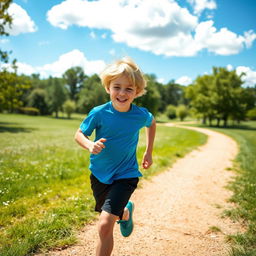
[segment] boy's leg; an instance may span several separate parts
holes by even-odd
[[[99,237],[99,241],[97,246],[96,255],[97,256],[110,256],[113,249],[114,242],[113,235],[113,231],[114,225],[119,217],[115,215],[109,213],[105,211],[102,211],[99,218],[98,229]]]

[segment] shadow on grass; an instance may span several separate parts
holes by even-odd
[[[27,128],[19,126],[21,124],[9,122],[0,122],[0,133],[6,132],[13,133],[27,133],[37,130],[34,128]]]

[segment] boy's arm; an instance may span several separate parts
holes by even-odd
[[[156,121],[153,119],[152,123],[150,127],[146,128],[146,149],[143,158],[142,162],[142,166],[144,169],[148,169],[153,163],[152,157],[153,147],[156,130]]]
[[[75,140],[79,145],[85,149],[87,149],[90,153],[95,154],[99,154],[104,147],[105,149],[105,145],[103,143],[107,140],[103,138],[102,138],[97,141],[94,142],[89,139],[88,137],[83,134],[80,128],[79,128],[76,133],[75,136]]]

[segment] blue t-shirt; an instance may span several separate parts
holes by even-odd
[[[111,184],[114,180],[126,178],[133,178],[143,176],[139,170],[136,154],[136,150],[139,137],[139,130],[142,128],[151,126],[153,118],[152,114],[145,108],[139,107],[133,104],[131,105],[131,109],[127,112],[120,112],[114,109],[111,102],[93,108],[81,124],[80,128],[84,135],[90,136],[94,130],[96,131],[95,141],[104,138],[106,139],[105,146],[99,154],[90,154],[90,165],[89,167],[94,176],[103,183],[107,184]]]

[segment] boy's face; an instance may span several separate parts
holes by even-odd
[[[120,112],[126,112],[130,110],[130,108],[131,104],[136,97],[137,95],[137,91],[135,87],[130,81],[126,75],[121,75],[121,76],[115,79],[110,82],[109,88],[106,88],[106,92],[110,94],[110,98],[115,109]]]

